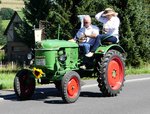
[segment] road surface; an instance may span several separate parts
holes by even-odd
[[[32,100],[23,101],[19,101],[17,100],[13,90],[2,91],[1,89],[0,94],[0,114],[150,114],[150,74],[146,74],[148,75],[143,75],[127,76],[126,78],[125,85],[123,89],[119,95],[115,97],[103,97],[97,86],[97,82],[94,80],[85,80],[83,81],[87,84],[83,86],[82,87],[81,94],[79,98],[75,103],[69,104],[64,104],[60,96],[60,93],[55,89],[53,84],[46,85],[38,87],[37,88]]]

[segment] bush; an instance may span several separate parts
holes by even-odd
[[[10,8],[1,8],[0,15],[1,15],[3,20],[10,20],[14,13],[14,10]]]

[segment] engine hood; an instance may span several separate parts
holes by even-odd
[[[39,49],[43,48],[41,49],[52,49],[56,50],[61,48],[65,48],[69,47],[67,48],[72,47],[78,47],[78,44],[74,42],[71,42],[63,40],[42,40],[42,41],[37,43],[36,46],[37,49],[41,48]]]

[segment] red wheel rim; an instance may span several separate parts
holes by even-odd
[[[108,65],[108,80],[109,86],[112,88],[110,89],[117,90],[121,87],[123,81],[124,73],[124,69],[123,64],[120,58],[119,57],[116,57],[112,58]]]
[[[79,81],[76,77],[72,77],[69,81],[67,87],[68,96],[71,98],[75,98],[77,96],[79,89]]]

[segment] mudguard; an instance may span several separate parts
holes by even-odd
[[[103,45],[97,48],[97,51],[96,49],[95,54],[107,54],[105,53],[109,51],[107,50],[113,49],[118,51],[124,54],[126,54],[125,51],[120,45],[116,44],[112,44],[110,45]]]

